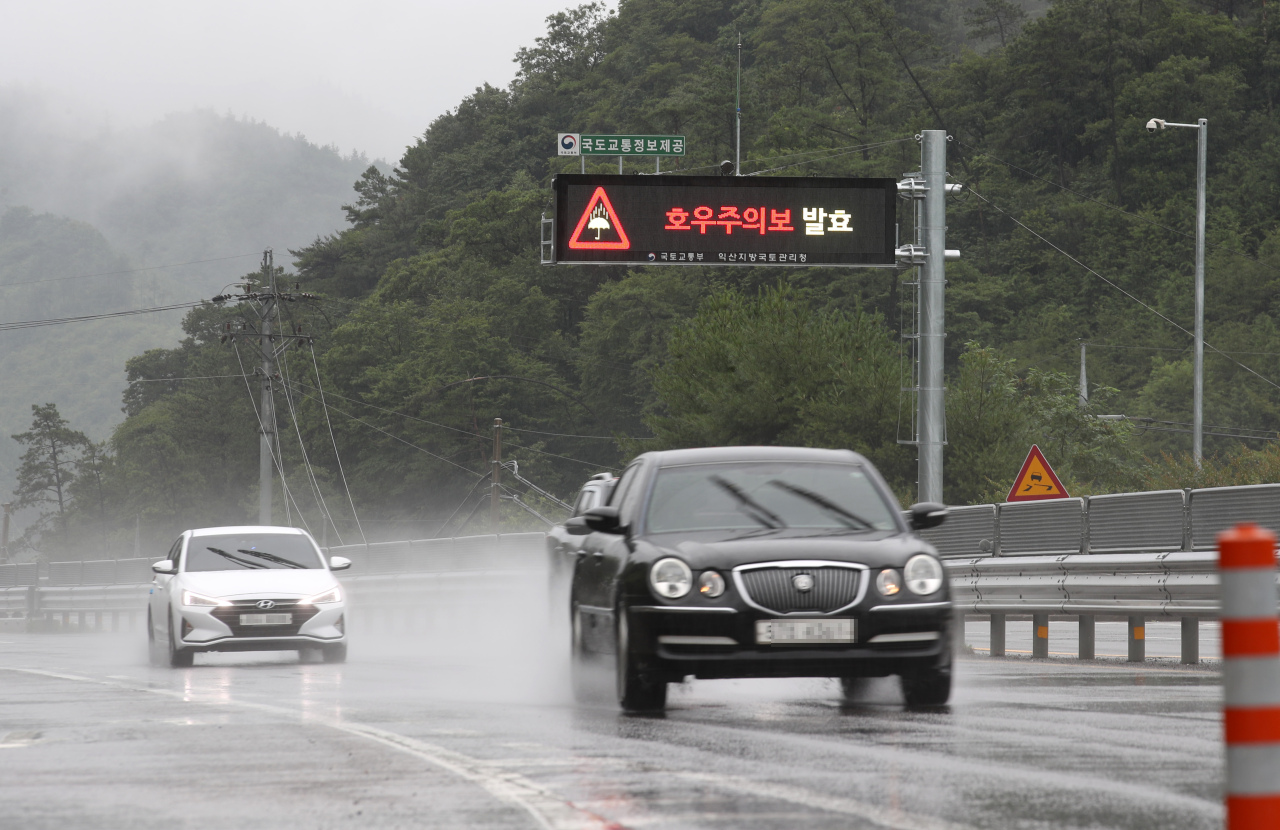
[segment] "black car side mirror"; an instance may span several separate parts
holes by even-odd
[[[618,508],[614,506],[598,506],[588,510],[583,514],[582,518],[587,528],[591,530],[607,533],[620,533],[625,532],[620,523],[620,516]]]
[[[564,521],[563,526],[568,535],[573,536],[580,536],[587,535],[592,531],[587,525],[583,516],[577,516]]]
[[[948,514],[946,506],[942,504],[931,502],[922,502],[914,505],[910,508],[910,521],[912,529],[917,531],[938,526],[944,522]]]

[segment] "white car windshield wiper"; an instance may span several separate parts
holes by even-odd
[[[306,566],[288,559],[264,551],[260,551],[245,549],[238,549],[237,553],[248,555],[256,557],[292,568],[301,569],[306,569]]]
[[[775,529],[788,527],[786,522],[778,515],[756,501],[737,485],[718,475],[711,475],[709,480],[731,494],[739,503],[745,514],[767,528]]]
[[[768,483],[813,503],[834,515],[838,521],[852,529],[873,529],[872,524],[822,495],[800,486],[785,481],[774,479]]]
[[[208,550],[246,568],[255,569],[267,568],[268,566],[250,560],[246,560],[220,549],[213,547],[207,547]]]

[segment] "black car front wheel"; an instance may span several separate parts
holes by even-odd
[[[663,710],[666,706],[667,683],[652,676],[632,652],[631,648],[625,607],[619,607],[616,621],[617,635],[616,651],[617,671],[617,695],[619,704],[624,710],[634,712],[651,712]]]
[[[911,707],[920,706],[938,706],[948,703],[951,690],[951,675],[950,666],[944,669],[938,668],[901,675],[901,681],[903,694],[907,705]]]

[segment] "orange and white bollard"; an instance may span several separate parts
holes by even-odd
[[[1224,714],[1227,766],[1226,808],[1228,830],[1273,830],[1280,825],[1280,620],[1277,616],[1276,535],[1248,522],[1218,536],[1222,604],[1221,608],[1224,669]]]

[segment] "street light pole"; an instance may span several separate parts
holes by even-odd
[[[1203,370],[1204,344],[1204,275],[1207,171],[1207,119],[1201,118],[1196,124],[1171,122],[1153,118],[1147,122],[1147,129],[1152,132],[1169,127],[1189,128],[1196,129],[1198,134],[1197,157],[1197,217],[1195,249],[1195,312],[1193,362],[1193,461],[1198,470],[1201,466],[1203,451]]]

